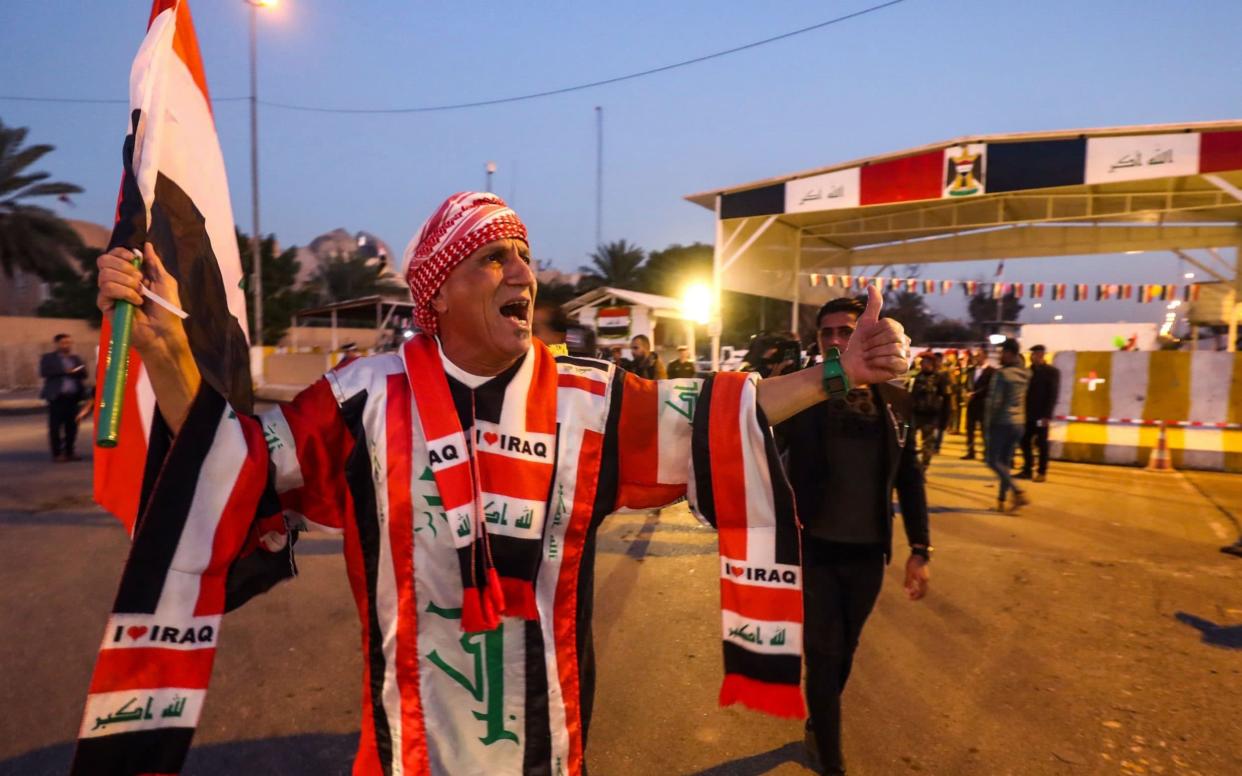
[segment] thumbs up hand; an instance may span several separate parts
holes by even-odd
[[[841,363],[852,385],[856,385],[886,382],[905,375],[909,368],[909,339],[904,333],[904,326],[892,319],[880,319],[879,315],[883,304],[883,297],[873,285],[868,285],[868,302],[864,312],[856,323],[854,331],[841,358]]]

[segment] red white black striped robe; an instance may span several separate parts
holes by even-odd
[[[728,510],[786,514],[761,540],[750,538],[752,560],[758,546],[789,580],[798,568],[798,544],[789,496],[765,422],[755,402],[755,382],[741,375],[717,376],[716,394],[729,394],[733,403],[708,408],[712,380],[644,380],[602,361],[557,357],[555,474],[547,503],[536,586],[538,621],[505,617],[499,629],[466,634],[461,629],[462,572],[435,485],[403,355],[386,354],[353,361],[323,377],[288,403],[255,419],[237,415],[205,386],[145,498],[149,511],[164,511],[213,491],[218,524],[247,515],[243,537],[235,530],[187,538],[214,548],[199,566],[203,587],[178,598],[196,614],[231,609],[295,573],[289,529],[343,533],[348,575],[360,619],[365,673],[361,733],[354,774],[581,774],[593,692],[593,651],[590,639],[595,533],[604,517],[621,507],[659,507],[697,490],[697,511],[712,522]],[[754,620],[777,619],[792,632],[758,648],[749,634],[726,617],[725,656],[742,683],[770,678],[773,664],[799,705],[800,601],[792,584],[775,582],[757,582],[759,592],[791,595],[754,612]],[[112,689],[104,667],[110,644],[106,634],[76,762],[84,774],[120,745],[91,731],[95,713],[112,712],[121,695],[95,692]],[[148,579],[123,583],[116,612],[139,611],[125,602],[127,594],[162,600],[156,562]],[[733,596],[752,575],[726,560],[722,590],[727,608]],[[191,732],[203,699],[191,693],[189,729],[149,730],[144,752],[160,751],[159,733]],[[505,390],[505,404],[528,389],[534,358],[527,357]],[[227,574],[227,590],[210,594],[207,579]],[[171,752],[184,739],[159,763],[170,772],[179,766]],[[745,557],[747,539],[743,536],[734,557]],[[141,523],[134,539],[137,555],[143,532]],[[707,427],[722,431],[708,444]]]

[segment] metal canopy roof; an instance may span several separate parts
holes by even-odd
[[[844,272],[858,266],[1228,247],[1242,246],[1242,120],[966,137],[690,195],[685,199],[717,212],[715,264],[718,288],[807,303],[822,302],[839,291],[806,282],[811,272]],[[1218,276],[1237,286],[1236,268],[1230,277]]]

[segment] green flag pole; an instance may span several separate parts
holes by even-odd
[[[105,378],[99,400],[99,410],[96,442],[99,447],[112,448],[117,447],[125,387],[127,382],[129,355],[135,305],[127,301],[117,300],[114,305],[111,322],[111,334],[105,354]],[[135,250],[132,263],[136,268],[141,266],[141,254]]]

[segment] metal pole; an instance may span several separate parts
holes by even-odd
[[[254,329],[251,333],[252,345],[262,348],[263,343],[263,296],[261,270],[260,218],[258,158],[257,87],[257,22],[258,4],[252,1],[250,5],[250,118],[252,209],[253,220],[252,247],[252,287],[254,314]],[[262,359],[260,359],[260,379],[262,370]]]
[[[1226,351],[1232,353],[1237,352],[1238,324],[1239,314],[1238,310],[1242,287],[1242,242],[1241,240],[1235,254],[1234,269],[1234,275],[1228,297],[1228,336]]]
[[[602,204],[603,200],[602,191],[603,165],[603,111],[602,106],[595,106],[597,125],[597,154],[596,177],[596,216],[595,243],[597,247],[602,244]]]
[[[792,302],[790,331],[800,338],[799,323],[799,310],[801,282],[800,277],[803,242],[803,232],[800,228],[797,235],[794,266]]]
[[[715,238],[713,250],[712,300],[712,307],[709,327],[710,341],[710,366],[712,373],[720,370],[720,353],[722,325],[721,296],[721,274],[722,252],[724,243],[723,232],[723,223],[721,219],[721,203],[722,197],[719,193],[716,197],[715,210]]]
[[[492,161],[488,161],[485,168],[486,172],[485,189],[488,193],[493,193],[493,175],[496,170],[496,164]]]

